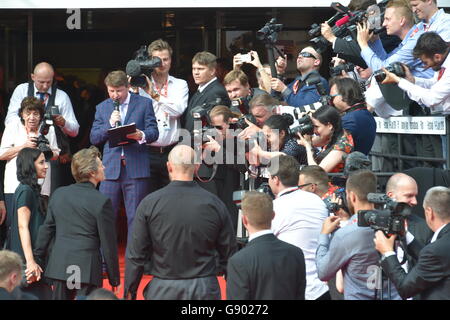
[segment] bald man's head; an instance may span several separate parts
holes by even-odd
[[[403,202],[407,204],[412,207],[417,205],[417,201],[416,197],[418,193],[418,187],[416,181],[412,177],[407,175],[403,173],[397,173],[392,176],[388,181],[386,187],[386,193],[389,197],[394,199],[398,202]]]
[[[39,92],[47,92],[50,88],[52,86],[54,75],[54,71],[53,67],[49,64],[45,62],[41,62],[36,65],[32,74],[31,73],[31,77],[36,87]]]
[[[185,145],[176,145],[170,152],[168,158],[168,162],[171,166],[174,172],[178,173],[182,173],[184,174],[192,172],[192,174],[195,170],[195,163],[194,165],[195,154],[194,150],[190,147]]]

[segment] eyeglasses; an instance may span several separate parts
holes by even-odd
[[[313,183],[305,183],[307,184],[299,185],[298,188],[301,189],[307,186],[315,184]]]
[[[332,98],[333,98],[337,96],[341,96],[341,94],[334,94],[329,96]]]
[[[308,52],[300,52],[298,55],[298,57],[310,58],[317,59],[314,55]]]
[[[223,126],[220,126],[218,125],[213,127],[219,130],[223,130]]]

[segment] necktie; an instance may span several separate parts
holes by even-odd
[[[442,76],[445,71],[445,67],[442,67],[439,72],[437,80],[439,81],[442,77]]]
[[[43,101],[45,101],[45,97],[46,93],[42,92],[37,92],[38,96],[39,94],[39,99]]]

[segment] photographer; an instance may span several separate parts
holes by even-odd
[[[275,110],[275,106],[280,102],[268,94],[265,93],[260,95],[253,98],[249,103],[249,108],[250,114],[254,116],[256,123],[254,124],[246,119],[246,122],[249,126],[241,132],[238,137],[242,139],[246,139],[254,135],[261,130],[266,120],[273,115]]]
[[[374,231],[369,227],[359,227],[357,223],[357,213],[361,210],[374,210],[374,205],[367,200],[367,194],[376,192],[377,184],[377,178],[373,173],[367,170],[361,170],[355,172],[348,177],[346,184],[347,203],[352,217],[347,225],[343,228],[339,228],[339,224],[341,219],[336,216],[331,216],[326,219],[323,224],[319,240],[319,244],[316,254],[316,261],[319,278],[323,281],[327,281],[334,277],[337,271],[342,269],[344,277],[344,296],[346,300],[369,300],[382,298],[374,294],[374,290],[368,286],[375,280],[379,257],[373,245],[373,239]],[[399,299],[397,292],[391,288],[391,296],[395,299]],[[387,282],[385,282],[386,289],[383,286],[383,293],[387,293]],[[329,236],[333,233],[332,237]]]
[[[280,155],[289,155],[293,157],[302,165],[307,164],[307,159],[305,147],[297,143],[296,138],[290,134],[289,126],[293,124],[293,119],[291,115],[287,114],[281,115],[273,115],[265,121],[262,130],[267,140],[268,146],[267,151],[263,150],[258,144],[249,152],[260,158],[270,159]]]
[[[342,119],[342,127],[352,135],[354,142],[354,151],[358,151],[368,155],[374,142],[376,133],[376,123],[372,114],[367,109],[363,92],[362,92],[358,82],[352,79],[343,77],[337,77],[330,80],[330,96],[332,97],[331,104],[341,113]]]
[[[427,32],[420,36],[413,51],[414,56],[422,61],[426,67],[435,71],[433,79],[427,79],[419,77],[414,77],[412,73],[408,67],[403,66],[406,75],[405,78],[401,78],[395,74],[385,69],[386,79],[381,83],[397,83],[400,88],[406,92],[411,99],[426,107],[430,108],[431,113],[435,114],[439,113],[446,114],[450,113],[450,72],[445,72],[450,66],[450,61],[449,57],[450,47],[436,32]]]
[[[266,92],[258,88],[251,88],[249,83],[248,78],[244,72],[240,70],[231,70],[225,77],[223,83],[231,101],[231,105],[240,109],[241,113],[245,114],[249,113],[249,102],[252,98]]]
[[[423,205],[427,224],[434,233],[430,243],[422,248],[421,245],[414,241],[408,246],[407,250],[413,255],[418,256],[418,263],[407,274],[403,269],[399,263],[394,250],[395,235],[387,238],[382,232],[378,231],[374,240],[376,248],[382,255],[381,264],[383,269],[394,284],[400,295],[405,299],[412,296],[419,295],[420,300],[446,300],[450,299],[450,275],[448,270],[450,269],[450,204],[450,189],[438,186],[428,190],[425,196]]]
[[[270,177],[269,180],[269,185],[276,198],[273,203],[274,207],[275,216],[272,222],[272,230],[275,236],[279,239],[296,246],[302,249],[305,259],[307,281],[305,296],[306,300],[330,300],[330,296],[328,292],[328,286],[318,279],[315,261],[315,254],[318,244],[318,236],[320,232],[320,226],[324,220],[328,215],[328,211],[323,201],[317,196],[309,192],[304,191],[297,185],[300,165],[293,157],[282,155],[272,159],[269,168]]]
[[[178,141],[178,130],[180,127],[180,118],[187,107],[188,97],[188,87],[186,81],[169,75],[172,59],[172,48],[166,41],[159,39],[152,42],[148,47],[148,54],[151,59],[157,57],[161,59],[161,66],[155,68],[152,73],[150,80],[146,75],[147,85],[145,88],[139,90],[139,94],[152,99],[153,107],[158,126],[159,135],[158,140],[150,143],[150,174],[152,178],[150,180],[150,193],[165,186],[170,182],[166,166],[167,158],[168,154]]]
[[[426,67],[435,71],[433,79],[426,79],[418,77],[414,77],[407,67],[403,66],[406,75],[403,79],[385,69],[386,74],[386,78],[382,83],[398,83],[398,87],[407,93],[410,98],[431,111],[431,114],[441,114],[446,115],[450,113],[450,73],[445,71],[450,67],[449,51],[450,53],[449,45],[437,34],[433,32],[425,32],[419,39],[413,51],[414,56],[420,59]],[[445,137],[433,136],[417,136],[416,154],[425,157],[442,157],[446,142]]]
[[[356,40],[349,36],[343,38],[337,37],[333,32],[332,26],[325,22],[321,24],[321,34],[327,41],[331,43],[333,51],[342,58],[364,69],[367,69],[367,64],[361,56],[361,50]],[[370,6],[378,4],[376,0],[351,0],[347,8],[352,12],[363,11],[367,12],[367,10]],[[384,30],[380,34],[380,38],[383,46],[387,52],[392,51],[401,41],[395,36],[388,36]],[[348,29],[350,28],[346,24],[342,25],[339,22],[346,19],[346,16],[335,22],[335,26],[341,26],[341,28]]]
[[[352,135],[343,129],[340,115],[336,108],[330,106],[324,105],[310,115],[311,121],[314,127],[314,138],[310,135],[303,135],[299,134],[300,139],[299,144],[303,145],[306,149],[307,155],[308,165],[319,165],[327,172],[341,172],[344,168],[344,163],[343,156],[352,152],[354,148],[354,144]],[[317,147],[322,149],[316,154]]]
[[[317,90],[315,85],[307,85],[306,81],[310,76],[319,75],[321,83],[328,93],[329,90],[328,83],[326,79],[320,76],[318,72],[322,62],[322,57],[312,46],[307,46],[301,50],[297,58],[297,69],[300,73],[300,76],[297,76],[294,81],[287,86],[278,78],[271,78],[271,88],[275,91],[280,92],[284,100],[291,106],[298,107],[314,103],[320,100],[320,95]],[[286,68],[286,59],[280,56],[277,61],[277,71],[279,75],[284,75]]]
[[[232,198],[232,193],[239,189],[240,180],[238,162],[237,164],[238,144],[235,135],[232,135],[233,120],[241,116],[234,113],[226,106],[218,105],[213,108],[209,114],[211,125],[216,129],[217,135],[213,137],[208,135],[209,141],[203,144],[203,149],[214,153],[214,158],[218,160],[216,175],[213,180],[215,184],[217,192],[217,196],[224,202],[229,212],[234,230],[236,230],[238,221],[238,210]],[[226,161],[233,159],[233,163]],[[221,156],[220,158],[215,158]]]
[[[19,151],[25,148],[33,148],[44,147],[46,144],[37,144],[37,139],[40,134],[39,129],[43,120],[44,114],[44,108],[40,99],[29,97],[25,97],[22,102],[19,111],[19,118],[13,119],[7,124],[2,138],[0,152],[0,160],[6,160],[4,186],[5,200],[7,212],[7,227],[11,225],[11,219],[13,199],[13,195],[19,183],[16,173],[17,169],[16,164],[16,159]],[[48,133],[45,136],[49,143],[47,146],[51,149],[54,160],[58,157],[60,150],[57,145],[57,139],[53,126],[50,126]],[[49,166],[47,173],[42,185],[41,192],[42,195],[49,196],[51,188],[51,171]]]
[[[419,37],[424,32],[414,25],[414,20],[413,13],[408,5],[402,0],[392,0],[387,4],[384,17],[383,26],[386,27],[387,34],[398,36],[402,41],[397,48],[392,51],[391,53],[387,54],[381,43],[379,37],[372,35],[369,30],[367,22],[362,23],[357,26],[357,40],[361,50],[361,55],[367,64],[374,72],[394,62],[400,62],[409,65],[414,74],[427,78],[432,77],[432,72],[425,70],[421,61],[413,56],[412,51]]]
[[[263,90],[270,93],[270,84],[271,80],[270,73],[270,66],[267,73],[266,66],[262,65],[261,61],[260,61],[258,53],[255,51],[251,51],[246,54],[237,53],[233,58],[233,70],[241,70],[242,65],[245,63],[253,65],[256,69],[256,75],[260,86],[259,89]],[[230,99],[234,99],[231,96]],[[226,87],[225,83],[224,84]]]

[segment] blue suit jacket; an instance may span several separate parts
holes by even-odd
[[[90,139],[92,144],[97,145],[105,144],[103,152],[103,163],[105,167],[105,178],[108,180],[115,180],[119,178],[120,174],[122,147],[123,149],[126,162],[127,175],[131,178],[143,178],[150,177],[150,162],[148,146],[145,144],[133,143],[119,147],[110,148],[108,140],[108,131],[111,127],[109,120],[114,109],[113,102],[110,98],[97,105],[96,110],[95,119],[90,134]],[[158,139],[159,133],[151,100],[135,94],[129,93],[131,95],[127,113],[123,124],[130,124],[134,122],[137,128],[145,133],[146,143],[150,143]]]

